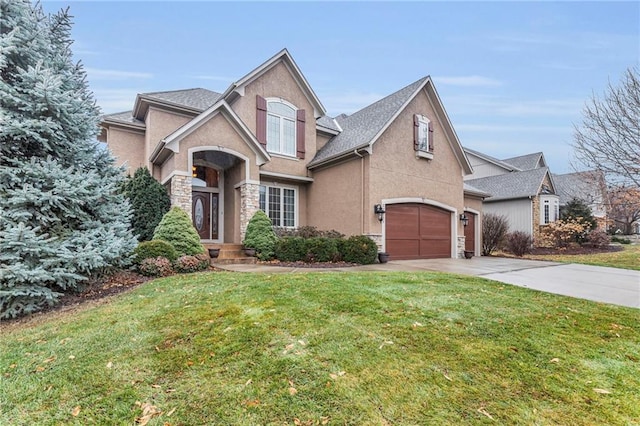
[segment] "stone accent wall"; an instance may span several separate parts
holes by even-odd
[[[534,247],[537,247],[538,241],[540,241],[541,234],[540,227],[541,229],[540,206],[540,198],[537,196],[532,198],[532,210],[533,208],[532,214],[533,222],[532,226],[533,232],[532,238]]]
[[[375,242],[378,247],[378,252],[382,252],[383,243],[383,239],[382,234],[363,234],[366,236],[370,238]]]
[[[192,215],[192,176],[184,176],[176,175],[171,178],[170,191],[171,206],[177,206],[184,210],[190,218]]]
[[[457,252],[458,258],[464,258],[464,256],[466,237],[463,235],[457,237]]]
[[[243,183],[240,188],[241,201],[240,202],[240,231],[241,241],[244,240],[247,226],[249,221],[252,217],[259,209],[259,185],[251,183]]]

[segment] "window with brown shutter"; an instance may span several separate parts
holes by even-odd
[[[256,136],[259,143],[266,149],[267,141],[267,103],[266,99],[256,94],[256,103],[257,107],[256,116]]]
[[[296,135],[297,157],[301,159],[305,159],[305,110],[297,110],[297,117],[296,126],[297,124]]]

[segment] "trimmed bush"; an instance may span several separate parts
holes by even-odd
[[[208,269],[210,263],[209,256],[205,254],[199,254],[197,255],[185,255],[178,258],[174,263],[174,268],[176,272],[181,273],[189,273],[201,271]]]
[[[269,260],[273,259],[275,246],[277,241],[277,237],[272,227],[271,219],[261,210],[258,210],[249,221],[247,228],[243,245],[246,248],[252,248],[256,250],[257,257],[261,260]]]
[[[138,267],[139,272],[143,275],[153,277],[160,277],[172,275],[174,272],[172,266],[172,262],[165,257],[157,257],[155,258],[148,258],[143,260]]]
[[[288,228],[280,227],[274,228],[274,231],[278,237],[299,237],[307,239],[310,238],[319,237],[332,238],[337,239],[344,238],[344,234],[341,233],[335,230],[319,230],[313,226],[303,226],[296,228]]]
[[[614,242],[622,244],[631,244],[631,240],[628,238],[613,236],[611,239],[612,242]]]
[[[588,245],[595,248],[602,248],[608,246],[611,242],[611,237],[604,231],[597,229],[591,231],[586,237]]]
[[[153,240],[140,243],[138,245],[134,250],[134,263],[138,265],[147,258],[165,257],[172,262],[176,260],[178,256],[173,246],[168,242],[161,240]]]
[[[524,232],[520,231],[517,231],[507,234],[506,239],[506,249],[510,252],[516,256],[521,257],[525,254],[530,253],[532,245],[532,240],[530,235]]]
[[[378,249],[376,243],[369,237],[361,235],[356,235],[348,238],[342,244],[342,250],[341,252],[343,260],[350,263],[367,264],[375,263],[377,257]]]
[[[335,239],[320,237],[305,239],[305,249],[306,253],[304,259],[307,262],[332,262],[340,260],[340,255],[337,244]]]
[[[504,216],[491,213],[483,214],[482,227],[482,256],[489,256],[494,251],[500,247],[508,231],[508,219]]]
[[[183,210],[178,207],[172,207],[163,217],[155,230],[153,239],[163,240],[171,244],[175,249],[178,255],[195,255],[204,253],[204,248],[200,242],[200,238],[189,217]]]
[[[275,247],[275,257],[280,260],[286,262],[296,262],[304,259],[306,254],[306,248],[305,239],[301,237],[283,237],[276,242]]]

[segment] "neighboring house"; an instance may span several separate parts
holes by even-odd
[[[284,49],[220,93],[199,89],[139,94],[131,111],[103,116],[101,139],[130,172],[141,166],[148,167],[155,178],[167,187],[173,204],[179,206],[191,215],[204,244],[241,243],[248,221],[258,209],[265,210],[275,226],[296,227],[307,225],[337,230],[348,235],[363,234],[371,237],[394,259],[458,257],[466,247],[479,255],[481,215],[483,192],[463,185],[463,177],[473,172],[430,77],[425,77],[349,116],[330,117],[289,53]],[[463,225],[463,215],[469,224]]]
[[[608,205],[606,184],[604,180],[603,174],[595,171],[585,171],[558,175],[553,173],[553,179],[556,186],[557,192],[560,197],[560,206],[561,208],[574,198],[582,201],[588,205],[591,209],[592,213],[598,224],[598,228],[606,230],[608,217],[607,208]]]
[[[465,183],[471,186],[492,195],[484,199],[483,209],[484,213],[493,213],[503,215],[507,218],[510,231],[522,231],[532,236],[535,242],[538,237],[542,226],[559,219],[560,198],[557,194],[555,183],[547,165],[542,152],[500,160],[471,149],[464,149],[475,172],[465,177]]]

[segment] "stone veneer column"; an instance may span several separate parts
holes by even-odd
[[[252,183],[243,183],[240,187],[240,194],[241,198],[240,207],[240,233],[241,241],[244,240],[246,230],[249,221],[259,209],[259,185]]]
[[[171,178],[170,196],[171,202],[171,206],[177,206],[184,210],[190,218],[192,215],[192,176],[186,176],[176,175]]]
[[[463,236],[458,236],[457,241],[457,248],[458,258],[464,258],[465,245],[466,241],[466,238],[463,234]]]
[[[532,236],[533,242],[533,246],[537,247],[540,241],[541,233],[541,226],[542,220],[541,222],[540,205],[540,200],[539,196],[535,196],[532,200],[532,221],[533,219],[532,230],[533,234]]]
[[[363,234],[365,235],[373,240],[376,244],[378,248],[378,252],[382,252],[383,240],[383,239],[381,234]]]

